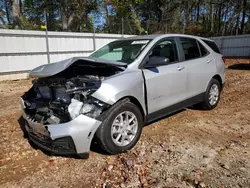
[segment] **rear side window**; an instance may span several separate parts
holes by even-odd
[[[183,47],[184,54],[185,56],[185,60],[189,60],[197,58],[201,57],[200,56],[200,52],[197,41],[196,40],[196,39],[181,37],[180,39],[182,47]]]
[[[207,49],[198,41],[197,40],[200,50],[201,56],[203,57],[207,55],[208,53]]]
[[[215,42],[206,40],[201,40],[204,42],[215,52],[220,54],[220,51]]]

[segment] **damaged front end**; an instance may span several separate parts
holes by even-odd
[[[22,97],[24,101],[25,107],[25,113],[32,119],[37,122],[41,123],[45,125],[54,124],[65,123],[75,118],[81,114],[83,114],[93,118],[95,118],[100,115],[103,110],[109,106],[96,99],[90,95],[94,92],[100,87],[101,81],[99,77],[86,75],[87,76],[81,76],[75,77],[68,79],[52,77],[53,78],[46,78],[38,79],[33,81],[33,87],[26,93]]]
[[[91,59],[83,58],[74,59],[68,59],[68,63],[64,61],[51,66],[49,70],[45,64],[43,68],[39,67],[33,70],[30,75],[37,78],[33,80],[33,87],[21,97],[21,102],[24,113],[23,117],[26,119],[26,129],[32,141],[44,149],[59,154],[79,154],[81,155],[88,154],[93,135],[101,123],[98,118],[102,113],[108,109],[110,105],[103,102],[92,96],[92,94],[100,88],[103,80],[124,70],[125,69],[115,65],[99,62],[95,62]],[[55,75],[51,69],[55,69]]]

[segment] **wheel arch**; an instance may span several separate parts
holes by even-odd
[[[223,88],[223,86],[222,79],[220,75],[217,74],[213,76],[212,79],[215,79],[219,81],[221,89]]]
[[[125,102],[127,100],[136,105],[139,109],[143,117],[143,120],[145,120],[146,115],[142,106],[138,99],[134,98],[136,97],[130,96],[125,96],[121,98],[120,98],[115,104],[120,101],[124,100]]]

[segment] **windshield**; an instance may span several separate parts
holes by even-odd
[[[92,57],[98,58],[115,61],[122,62],[129,64],[135,60],[150,41],[151,40],[119,40],[110,43],[103,47],[98,50],[91,55],[89,56]]]

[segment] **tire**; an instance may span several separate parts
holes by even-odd
[[[217,105],[220,99],[221,87],[221,86],[218,80],[213,78],[209,83],[207,89],[205,93],[204,100],[199,106],[203,109],[206,110],[210,110],[214,109]],[[212,94],[212,90],[213,90],[213,94]],[[213,98],[214,100],[211,99]],[[216,91],[217,89],[217,93]],[[212,96],[210,95],[214,95]]]
[[[125,99],[120,101],[115,104],[98,118],[102,123],[96,132],[96,138],[98,143],[102,148],[102,149],[111,154],[116,154],[125,152],[133,148],[139,139],[141,135],[143,124],[143,119],[142,114],[139,108],[134,104],[129,101],[129,99]],[[131,121],[130,125],[125,123]],[[128,117],[128,121],[126,121],[125,117]],[[137,121],[137,126],[135,125]]]

